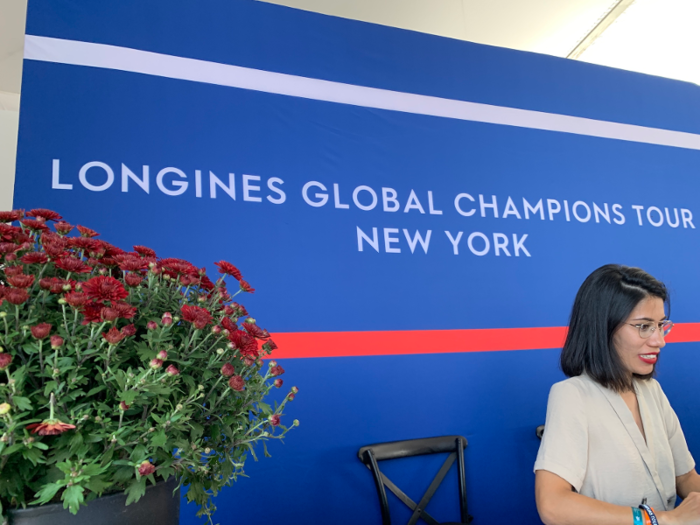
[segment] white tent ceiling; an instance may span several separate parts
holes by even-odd
[[[271,3],[342,17],[492,45],[565,57],[572,55],[579,60],[683,80],[700,83],[700,61],[697,57],[700,46],[700,0],[266,0]],[[0,0],[0,210],[11,206],[17,132],[22,62],[27,0]]]

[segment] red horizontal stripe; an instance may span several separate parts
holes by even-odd
[[[275,333],[273,337],[279,348],[274,351],[273,357],[277,359],[356,356],[427,354],[442,353],[481,352],[562,348],[566,335],[567,327],[537,327],[528,328],[438,330],[343,332],[317,332]],[[667,338],[667,342],[700,342],[700,323],[677,324]]]

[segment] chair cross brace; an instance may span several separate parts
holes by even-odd
[[[457,457],[456,453],[453,452],[448,456],[418,504],[417,504],[391,481],[388,477],[377,469],[377,471],[381,477],[383,484],[414,512],[413,513],[407,525],[416,525],[419,519],[423,519],[429,525],[440,525],[425,509],[435,493]],[[376,461],[371,451],[368,451],[372,462]],[[369,464],[367,467],[371,469]]]

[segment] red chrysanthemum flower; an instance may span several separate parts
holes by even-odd
[[[141,476],[147,476],[152,474],[156,471],[156,467],[153,464],[146,460],[142,462],[139,466],[138,471]]]
[[[69,256],[59,258],[55,263],[56,267],[70,273],[90,273],[92,270],[92,268],[81,260]]]
[[[226,317],[224,317],[221,321],[221,326],[225,329],[229,331],[229,334],[238,330],[238,328],[237,324],[230,319]]]
[[[0,222],[4,223],[8,223],[16,220],[20,220],[23,216],[23,212],[20,210],[15,210],[11,211],[0,211]]]
[[[274,414],[269,417],[269,420],[272,426],[276,426],[280,425],[280,417],[278,414]]]
[[[234,375],[229,379],[228,383],[231,389],[237,391],[243,391],[245,386],[245,381],[242,376]]]
[[[56,212],[51,210],[45,209],[31,209],[26,215],[29,217],[34,217],[38,219],[42,219],[45,221],[49,220],[56,221],[63,218]]]
[[[139,275],[135,273],[129,273],[124,276],[124,279],[127,286],[134,287],[138,286],[142,281],[142,277]]]
[[[19,260],[25,264],[44,264],[48,262],[48,257],[45,253],[41,252],[28,252],[21,257]]]
[[[103,338],[111,345],[116,345],[124,339],[127,336],[115,327],[113,327],[107,332],[102,334]]]
[[[201,330],[211,323],[212,317],[208,310],[197,306],[183,305],[181,309],[183,320],[193,323],[196,329]]]
[[[200,283],[200,278],[189,275],[180,275],[179,277],[179,281],[182,286],[189,286]]]
[[[29,295],[25,289],[12,288],[6,290],[4,294],[4,299],[10,303],[14,305],[21,305],[29,299]]]
[[[263,344],[263,349],[267,351],[269,353],[278,348],[278,347],[274,342],[272,339],[268,339],[264,345]]]
[[[80,233],[82,237],[95,237],[100,235],[100,234],[93,230],[89,228],[79,225],[78,224],[77,228]]]
[[[240,281],[242,278],[241,272],[232,264],[224,260],[214,263],[218,268],[219,273],[231,276]]]
[[[255,289],[251,287],[249,283],[242,279],[239,282],[240,288],[242,291],[250,293],[254,293]]]
[[[138,309],[125,302],[121,302],[112,303],[112,307],[117,313],[119,318],[128,319],[132,319],[136,314],[137,310]]]
[[[64,290],[64,286],[71,284],[70,281],[53,277],[46,277],[39,280],[39,285],[42,289],[50,291],[50,293],[57,294],[61,293],[66,290]]]
[[[147,247],[138,245],[134,245],[134,250],[143,257],[154,258],[156,257],[156,252],[153,250]]]
[[[88,299],[87,295],[85,293],[77,292],[72,291],[66,294],[64,298],[69,305],[75,308],[79,308],[83,306],[87,303]]]
[[[213,282],[209,279],[209,277],[205,275],[201,275],[200,278],[200,286],[205,290],[210,292],[210,291],[214,290],[215,286]]]
[[[231,363],[225,363],[221,368],[220,373],[225,377],[230,377],[235,373],[235,369]]]
[[[83,315],[84,318],[81,324],[86,325],[90,323],[101,323],[102,321],[101,315],[102,305],[98,303],[90,302],[86,302],[80,311]]]
[[[52,241],[48,242],[43,242],[43,247],[45,252],[50,258],[55,260],[68,255],[68,253],[64,244]]]
[[[199,277],[199,270],[194,265],[187,261],[175,258],[168,258],[158,261],[157,266],[161,269],[163,273],[173,278],[177,278],[182,274],[186,274],[195,277]]]
[[[128,254],[118,254],[114,256],[114,260],[116,261],[119,268],[124,271],[140,271],[148,268],[148,262],[141,257],[135,256]]]
[[[58,435],[68,430],[76,429],[75,425],[67,424],[56,419],[51,420],[44,420],[43,422],[31,424],[26,426],[27,430],[30,430],[32,434],[38,434],[41,436],[54,435]]]
[[[9,278],[10,277],[19,275],[23,275],[23,267],[21,266],[9,266],[4,269],[5,276]]]
[[[49,229],[44,222],[44,221],[32,219],[24,219],[19,222],[26,227],[34,231],[48,231]]]
[[[33,284],[35,279],[34,275],[19,274],[14,276],[6,278],[9,284],[16,288],[29,288]]]
[[[41,340],[45,338],[49,335],[52,328],[52,325],[48,323],[41,323],[30,328],[31,329],[32,336],[38,340]]]
[[[266,339],[270,337],[270,335],[267,330],[262,329],[254,323],[244,322],[242,324],[244,329],[252,336],[258,339]]]
[[[13,253],[19,250],[20,248],[21,247],[13,242],[0,242],[0,253],[6,254],[9,253]]]
[[[66,235],[71,232],[74,228],[74,226],[65,221],[58,221],[54,226],[54,227],[58,233],[62,235]]]
[[[130,325],[125,325],[121,330],[121,331],[125,336],[126,337],[130,337],[136,334],[136,328],[134,324],[128,324]]]
[[[176,366],[171,364],[166,369],[166,373],[170,376],[176,376],[180,374],[180,373]]]
[[[108,322],[112,322],[116,320],[119,316],[117,310],[113,308],[109,307],[103,307],[100,312],[100,316],[103,321]]]
[[[67,239],[67,244],[72,247],[81,250],[91,253],[97,253],[102,247],[100,243],[97,239],[93,239],[88,237],[72,237]],[[103,249],[99,255],[102,256],[107,251]]]
[[[117,302],[127,297],[128,293],[120,281],[112,277],[106,276],[96,276],[83,283],[82,286],[83,290],[90,299],[101,302],[109,301],[113,303]]]

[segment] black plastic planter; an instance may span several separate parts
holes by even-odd
[[[179,525],[180,490],[173,495],[173,491],[177,485],[176,479],[172,477],[166,482],[162,482],[147,487],[145,495],[136,503],[125,506],[126,496],[123,492],[95,499],[86,506],[80,508],[77,515],[73,515],[67,510],[63,508],[62,503],[31,507],[23,509],[9,511],[9,525],[16,525],[128,525]]]

